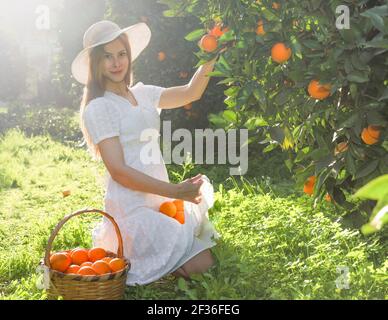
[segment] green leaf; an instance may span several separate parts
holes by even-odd
[[[388,98],[388,88],[386,88],[382,95],[379,99],[379,101],[387,100]]]
[[[270,144],[263,149],[263,153],[266,153],[271,151],[277,147],[278,145],[276,143],[272,143]]]
[[[358,169],[358,171],[355,176],[355,179],[359,179],[371,174],[372,172],[376,170],[377,166],[378,166],[379,160],[375,159],[377,160],[373,160],[368,163],[365,164],[365,165]]]
[[[368,75],[362,72],[358,71],[353,71],[347,75],[347,79],[352,82],[360,83],[364,83],[369,81]]]
[[[200,39],[206,32],[206,30],[204,29],[198,29],[191,32],[185,36],[185,39],[189,41],[194,41]]]
[[[383,12],[379,12],[379,13],[375,10],[368,10],[364,12],[360,15],[371,19],[372,24],[380,31],[384,33],[385,31],[385,27],[384,20],[379,14]]]
[[[347,152],[345,156],[345,160],[346,168],[353,176],[356,174],[356,166],[355,161],[350,152]]]
[[[387,174],[374,179],[358,190],[354,195],[354,197],[371,199],[375,200],[379,200],[386,196],[387,193],[388,195],[388,174]]]
[[[285,136],[284,130],[279,127],[272,127],[268,130],[270,135],[273,140],[281,144],[284,140]]]
[[[224,119],[225,119],[231,122],[236,122],[237,120],[237,116],[235,112],[231,110],[225,110],[223,113],[223,115]]]

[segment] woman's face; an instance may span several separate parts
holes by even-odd
[[[128,70],[129,63],[128,54],[124,46],[119,39],[115,39],[115,40],[109,43],[104,46],[104,50],[103,69],[103,75],[113,82],[117,83],[123,81]]]

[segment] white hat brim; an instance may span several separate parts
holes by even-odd
[[[133,62],[146,47],[149,43],[151,38],[151,31],[145,22],[141,22],[122,29],[110,35],[103,41],[97,43],[92,46],[85,48],[79,53],[73,61],[71,67],[71,71],[73,76],[76,80],[82,84],[86,84],[88,80],[89,64],[89,50],[99,45],[108,43],[112,41],[118,37],[121,33],[126,33],[131,47],[131,62]]]

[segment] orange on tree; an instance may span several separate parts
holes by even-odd
[[[93,263],[92,267],[94,271],[98,274],[102,275],[103,274],[111,273],[111,270],[108,263],[102,260],[97,260],[97,261]]]
[[[314,79],[315,80],[311,80],[308,87],[308,92],[311,97],[315,99],[322,100],[327,99],[325,98],[329,97],[331,89],[331,85],[329,84],[321,84],[318,80]]]
[[[50,256],[50,264],[52,269],[62,272],[65,272],[67,268],[71,265],[71,259],[69,255],[65,253],[61,252],[57,253],[55,253]]]
[[[274,45],[271,50],[271,54],[272,60],[280,64],[281,64],[289,60],[292,54],[292,49],[286,46],[284,43],[280,42]]]
[[[77,248],[79,249],[72,250],[71,254],[72,263],[78,265],[80,265],[85,262],[88,261],[88,251],[89,250]]]
[[[165,52],[162,51],[158,53],[158,60],[160,61],[164,61],[166,59],[166,55]]]
[[[79,269],[78,274],[83,275],[97,275],[96,271],[91,267],[89,266],[84,266]]]
[[[379,141],[380,133],[380,128],[379,126],[369,125],[368,127],[363,129],[361,134],[361,138],[364,143],[368,145],[372,145],[377,143]]]
[[[304,184],[304,190],[303,188],[304,193],[311,195],[314,193],[314,187],[316,179],[316,177],[314,176],[310,176]]]
[[[209,32],[208,34],[216,37],[217,38],[221,37],[223,34],[229,31],[229,28],[225,27],[223,27],[221,23],[217,23]]]
[[[272,4],[272,8],[276,10],[278,10],[281,6],[279,3],[275,2]]]
[[[257,23],[256,34],[259,35],[264,36],[266,33],[264,29],[264,24],[263,20],[259,20],[258,25]]]
[[[116,272],[121,270],[125,268],[126,264],[124,260],[120,258],[114,258],[109,262],[109,266],[112,272]]]
[[[77,274],[79,270],[81,267],[79,265],[73,264],[74,265],[70,265],[66,270],[65,273],[70,274]]]
[[[98,247],[93,247],[95,248],[90,249],[88,253],[88,255],[89,261],[94,262],[98,260],[99,260],[103,259],[106,255],[106,251],[102,248]]]
[[[329,202],[333,201],[332,200],[331,196],[327,193],[325,196],[325,200]]]
[[[218,46],[218,41],[216,37],[212,35],[208,34],[207,34],[203,36],[200,41],[200,46],[204,51],[208,52],[212,52],[216,50]]]
[[[336,155],[340,153],[344,152],[348,150],[348,143],[346,142],[340,142],[340,144],[339,142],[335,148],[334,153]]]
[[[176,214],[177,210],[175,204],[171,201],[165,201],[160,205],[159,210],[160,212],[165,214],[170,217],[174,217]]]

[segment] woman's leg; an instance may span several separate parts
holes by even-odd
[[[182,267],[186,273],[187,274],[189,275],[195,273],[203,273],[207,271],[213,264],[214,266],[214,259],[210,250],[211,249],[206,249],[195,256],[184,264]]]

